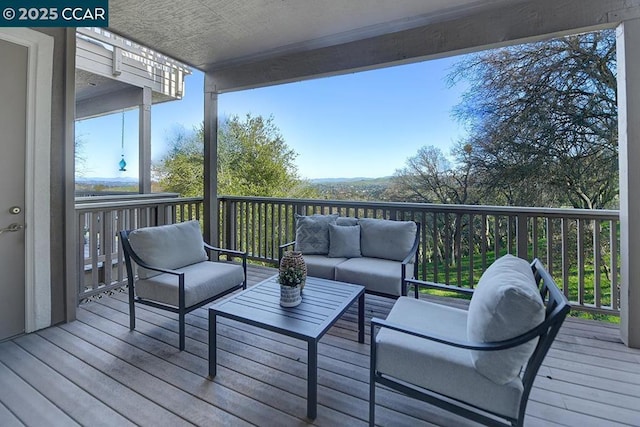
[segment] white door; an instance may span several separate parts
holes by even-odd
[[[0,224],[0,341],[25,332],[25,233],[23,227],[24,223],[25,187],[25,161],[28,71],[28,47],[0,39]]]

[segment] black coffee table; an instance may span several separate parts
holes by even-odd
[[[216,348],[216,318],[220,316],[306,341],[308,345],[307,406],[307,418],[314,419],[317,413],[317,346],[320,339],[352,304],[358,299],[358,341],[364,344],[364,286],[311,277],[307,278],[303,293],[302,303],[298,307],[286,308],[279,306],[280,285],[276,281],[278,276],[274,276],[228,299],[209,308],[209,378],[215,377],[217,361]]]

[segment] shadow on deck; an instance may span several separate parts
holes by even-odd
[[[0,344],[0,425],[118,425],[234,425],[288,426],[293,425],[366,425],[368,413],[368,391],[369,335],[365,344],[357,344],[356,307],[346,313],[319,343],[318,416],[312,423],[306,419],[306,343],[226,319],[218,319],[218,374],[213,382],[207,380],[207,310],[202,308],[187,316],[186,351],[178,352],[177,320],[174,314],[137,305],[137,329],[130,333],[126,293],[117,293],[80,306],[77,321],[50,328]],[[616,325],[568,318],[545,360],[534,385],[527,411],[526,425],[569,425],[573,426],[640,425],[640,351],[622,345]],[[383,388],[378,389],[377,422],[382,425],[406,426],[429,425],[475,425],[470,422],[429,405],[403,396]],[[394,302],[390,299],[366,295],[366,317],[385,317]],[[250,266],[248,283],[253,284],[276,273],[274,269]]]

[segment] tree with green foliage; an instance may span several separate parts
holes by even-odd
[[[275,125],[273,117],[265,119],[260,116],[254,116],[247,114],[243,121],[236,115],[229,118],[220,125],[218,136],[218,194],[285,197],[295,193],[301,184],[295,162],[297,153],[287,145],[279,130]]]
[[[263,196],[276,197],[311,197],[314,193],[298,175],[295,159],[297,155],[285,142],[272,117],[266,119],[248,114],[242,121],[238,115],[228,118],[220,124],[218,135],[218,194],[223,195]],[[178,130],[172,138],[170,150],[154,168],[154,175],[163,191],[176,192],[185,197],[202,196],[204,179],[203,166],[204,131],[202,125],[192,131]]]
[[[450,76],[451,84],[464,80],[470,85],[456,111],[456,116],[470,127],[471,165],[482,178],[482,185],[495,194],[495,198],[504,197],[507,204],[569,204],[577,208],[606,208],[615,204],[618,191],[616,66],[616,39],[612,29],[486,51],[469,56],[458,64]]]
[[[202,125],[190,132],[183,128],[178,128],[174,131],[169,152],[163,157],[159,164],[153,166],[154,177],[163,191],[178,193],[184,197],[194,197],[203,195],[204,172],[203,163],[203,129]]]

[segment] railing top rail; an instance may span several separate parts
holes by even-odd
[[[75,203],[75,211],[83,211],[87,212],[92,211],[100,211],[113,208],[126,208],[147,207],[156,206],[160,204],[171,205],[177,205],[187,203],[195,203],[204,201],[202,197],[179,198],[173,197],[169,198],[163,197],[162,198],[138,200],[125,200],[89,203]]]
[[[144,193],[122,192],[107,193],[93,192],[86,192],[94,195],[82,196],[76,195],[75,200],[75,204],[98,203],[113,201],[136,200],[155,199],[155,200],[163,198],[178,198],[181,196],[177,193]]]
[[[364,208],[410,210],[434,211],[441,212],[485,214],[496,215],[513,215],[523,214],[531,216],[566,218],[606,219],[619,219],[619,210],[599,210],[564,208],[527,207],[509,206],[467,205],[395,202],[350,201],[340,200],[312,199],[298,199],[240,196],[218,196],[219,201],[240,201],[306,205],[311,205],[333,207],[351,207],[355,206]]]

